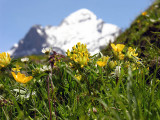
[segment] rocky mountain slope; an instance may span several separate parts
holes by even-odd
[[[41,49],[45,47],[52,47],[54,51],[65,55],[65,52],[78,42],[84,43],[87,44],[88,49],[91,54],[93,54],[99,52],[103,47],[104,49],[109,42],[109,41],[113,42],[118,35],[119,35],[121,31],[120,28],[115,25],[106,23],[101,19],[98,19],[95,14],[90,11],[86,9],[81,9],[71,14],[63,20],[59,26],[49,26],[43,27],[40,25],[34,25],[28,32],[25,37],[12,47],[13,48],[9,51],[12,56],[17,57],[29,55],[34,54],[41,54]]]

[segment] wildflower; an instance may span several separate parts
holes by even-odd
[[[12,68],[13,71],[17,71],[17,72],[21,70],[19,69],[23,68],[18,65],[16,65],[16,68]]]
[[[137,20],[137,23],[140,23],[140,20]]]
[[[56,64],[58,63],[54,62],[54,66],[58,65]]]
[[[104,56],[101,58],[96,62],[98,66],[103,67],[106,65],[109,59],[109,56],[105,57],[107,56]]]
[[[10,64],[11,58],[10,59],[10,54],[8,53],[3,52],[1,53],[0,54],[0,68],[3,67],[5,67]]]
[[[107,64],[106,63],[101,61],[97,61],[97,65],[101,67],[103,67]]]
[[[69,48],[66,53],[68,57],[69,55],[70,57],[71,52],[70,54]]]
[[[75,75],[76,78],[80,81],[82,77],[81,75]]]
[[[21,61],[22,62],[26,63],[27,62],[29,61],[29,58],[25,57],[26,58],[22,58]]]
[[[30,76],[26,77],[23,73],[22,75],[19,71],[17,75],[13,72],[11,72],[15,80],[20,83],[26,83],[32,79],[34,77]]]
[[[142,16],[146,16],[147,14],[147,12],[142,12]]]
[[[158,5],[153,6],[156,8],[157,8],[160,6]]]
[[[40,71],[43,72],[47,72],[51,71],[51,66],[44,65],[41,69],[40,67]]]
[[[118,78],[120,76],[121,66],[116,66],[115,73],[115,74]]]
[[[125,45],[121,44],[116,44],[118,45],[112,44],[111,45],[112,49],[113,47],[114,52],[122,52],[123,48],[124,50]]]
[[[81,68],[83,68],[85,64],[86,66],[88,61],[89,61],[88,57],[84,55],[84,56],[78,58],[77,61],[81,66]]]
[[[70,61],[69,63],[69,66],[72,67],[73,67],[73,65]]]
[[[123,60],[125,55],[120,52],[119,51],[118,58],[118,59]]]
[[[154,19],[150,19],[150,21],[154,23],[155,22],[157,21]]]
[[[117,62],[115,61],[111,61],[109,62],[109,66],[112,70],[117,64]]]
[[[80,64],[81,68],[83,68],[86,64],[87,66],[87,64],[89,60],[89,53],[86,47],[86,45],[82,44],[79,42],[78,41],[77,45],[75,45],[73,46],[71,51],[67,50],[66,54],[67,54],[68,57],[71,57],[69,58],[75,62],[75,63]]]
[[[131,47],[128,48],[127,56],[130,58],[137,57],[138,55],[139,54],[134,52],[136,52],[136,49],[134,49]]]
[[[121,44],[116,44],[118,45],[112,44],[111,45],[112,49],[113,47],[113,51],[117,58],[118,56],[118,59],[123,60],[124,58],[124,54],[122,54],[122,50],[124,49],[125,45]]]
[[[42,50],[42,54],[43,53],[47,55],[51,52],[51,48],[43,48]]]

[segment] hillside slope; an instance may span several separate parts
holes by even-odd
[[[131,46],[137,49],[138,54],[139,52],[139,57],[143,59],[144,63],[150,65],[148,66],[153,66],[153,62],[156,61],[157,61],[158,57],[160,57],[160,1],[158,0],[157,0],[144,12],[135,19],[129,28],[125,31],[116,39],[114,43],[116,44],[119,43],[125,44],[127,46]],[[110,55],[111,51],[111,49],[110,45],[101,52],[105,54],[106,55]],[[159,66],[160,64],[160,58],[159,60]]]

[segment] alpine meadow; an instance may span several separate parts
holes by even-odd
[[[0,119],[3,120],[160,120],[160,1],[156,0],[147,10],[143,12],[132,22],[131,26],[119,35],[114,42],[110,42],[109,45],[98,53],[92,55],[87,48],[86,44],[79,42],[74,45],[66,51],[66,56],[59,53],[48,47],[44,47],[41,51],[43,55],[33,55],[17,58],[11,57],[10,53],[4,52],[0,53]]]

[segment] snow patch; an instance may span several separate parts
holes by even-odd
[[[42,30],[41,29],[37,29],[37,32],[40,33],[38,34],[42,36],[43,34]]]

